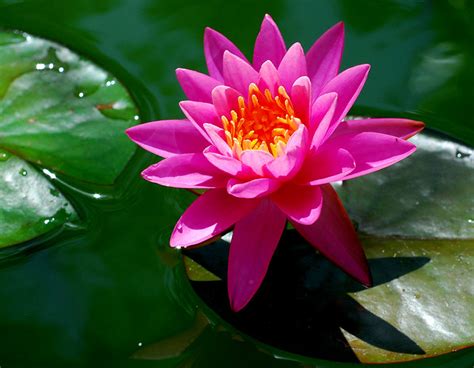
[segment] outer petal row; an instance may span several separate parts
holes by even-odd
[[[190,121],[184,120],[163,120],[137,125],[126,130],[126,132],[130,139],[146,150],[162,157],[168,157],[180,154],[200,152],[209,144],[196,129]]]
[[[286,223],[286,216],[268,199],[262,201],[256,209],[236,224],[230,248],[228,268],[228,290],[231,307],[234,311],[238,311],[244,307],[250,300],[259,288],[263,280]]]
[[[313,188],[310,197],[315,200],[315,210],[304,212],[305,204],[301,201],[295,205],[281,198],[276,201],[282,210],[278,209],[269,199],[261,200],[239,200],[220,189],[208,191],[191,205],[178,222],[172,235],[171,242],[172,246],[189,246],[208,240],[234,224],[235,226],[229,256],[228,281],[228,291],[232,309],[237,312],[248,303],[258,289],[265,276],[270,262],[284,228],[288,213],[293,213],[290,217],[296,229],[316,248],[345,271],[363,283],[369,285],[371,280],[365,255],[350,221],[337,195],[330,185]],[[307,215],[318,217],[316,222],[306,226]]]
[[[371,278],[365,255],[349,218],[334,189],[329,185],[321,186],[323,202],[322,210],[318,220],[314,224],[307,226],[294,221],[292,223],[296,229],[304,238],[324,255],[349,274],[364,284],[371,285]]]
[[[220,33],[210,28],[206,28],[204,35],[204,51],[209,73],[211,77],[222,82],[224,80],[223,71],[223,56],[225,51],[228,51],[242,59],[246,60],[245,56],[242,53],[233,43]]]
[[[170,187],[181,188],[189,188],[204,189],[224,187],[229,179],[228,175],[211,165],[202,153],[194,153],[190,154],[184,154],[170,157],[149,167],[142,172],[143,178],[151,182]]]
[[[260,31],[256,39],[254,50],[253,63],[256,70],[259,70],[263,63],[268,60],[272,62],[277,68],[286,51],[285,43],[277,25],[270,16],[266,14],[262,23]]]
[[[210,239],[226,230],[232,226],[238,221],[248,214],[259,204],[260,200],[240,199],[229,195],[225,189],[214,189],[208,191],[196,199],[184,213],[178,221],[171,236],[170,243],[171,247],[185,247],[195,245]]]
[[[416,146],[400,138],[383,134],[371,132],[361,132],[363,133],[348,134],[342,135],[329,140],[323,147],[330,150],[334,150],[342,148],[348,151],[354,159],[356,165],[355,169],[342,179],[346,180],[367,174],[381,169],[391,165],[407,157],[416,150]]]
[[[308,74],[312,84],[314,98],[319,96],[324,86],[337,75],[340,65],[344,43],[344,26],[342,22],[340,22],[327,31],[315,42],[306,55]]]

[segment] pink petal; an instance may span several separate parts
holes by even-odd
[[[265,61],[269,60],[276,66],[278,66],[286,51],[285,43],[278,27],[273,20],[270,15],[266,14],[262,23],[260,31],[256,39],[254,50],[253,65],[257,71]]]
[[[349,120],[341,122],[335,131],[332,136],[337,136],[347,134],[354,134],[362,132],[373,132],[385,134],[401,138],[406,140],[423,130],[425,125],[423,122],[406,119],[390,118],[375,118],[371,119]]]
[[[264,176],[264,167],[270,162],[274,160],[274,157],[270,153],[260,150],[244,150],[240,157],[241,162],[252,170],[256,174],[260,176]]]
[[[234,88],[244,96],[248,94],[250,83],[258,83],[258,74],[256,70],[249,64],[247,62],[228,51],[224,52],[223,71],[224,78],[225,84],[229,86]]]
[[[232,151],[227,143],[225,138],[224,129],[211,124],[204,123],[204,129],[213,143],[214,147],[216,147],[221,154],[228,156],[232,156]]]
[[[299,77],[307,75],[306,61],[303,49],[300,43],[296,43],[292,45],[283,58],[278,68],[278,72],[280,76],[280,80],[286,91],[290,91],[293,84]]]
[[[236,224],[234,230],[230,248],[228,268],[228,290],[231,307],[233,311],[238,311],[245,307],[254,295],[260,286],[263,280],[286,223],[286,216],[268,200],[263,200],[255,210]]]
[[[230,118],[231,114],[230,115],[231,110],[238,111],[238,98],[241,94],[233,88],[226,86],[217,86],[212,92],[212,101],[219,118],[223,116]]]
[[[241,198],[247,198],[249,199],[262,197],[270,194],[276,191],[280,186],[280,182],[274,179],[265,178],[261,178],[255,179],[248,181],[243,181],[233,178],[228,181],[227,188],[228,193],[236,197]]]
[[[316,151],[311,151],[308,155],[300,171],[295,179],[297,183],[314,186],[342,180],[354,170],[356,166],[355,160],[347,150],[340,148],[333,148],[333,146],[329,149],[323,149]]]
[[[337,93],[331,92],[333,93],[322,94],[314,103],[312,109],[311,125],[310,132],[314,132],[311,143],[311,149],[317,149],[323,141],[326,136],[330,126],[333,121],[333,118],[337,103]],[[333,125],[337,125],[336,121]]]
[[[212,142],[202,126],[206,123],[217,125],[220,125],[220,120],[213,105],[208,103],[192,101],[181,101],[179,105],[184,114],[207,141]]]
[[[303,162],[307,149],[308,132],[305,126],[302,123],[297,130],[293,134],[290,138],[286,147],[286,154],[278,157],[266,165],[264,170],[267,170],[270,175],[275,178],[284,178],[289,179],[299,170]]]
[[[311,83],[308,77],[304,76],[297,79],[294,83],[291,89],[291,97],[296,116],[301,119],[304,124],[308,127],[310,126],[311,95]]]
[[[146,150],[155,154],[166,158],[174,155],[187,153],[202,152],[205,147],[209,144],[196,129],[190,121],[184,120],[163,120],[137,125],[125,130],[130,139]]]
[[[211,94],[212,90],[217,86],[223,83],[207,75],[191,70],[179,68],[176,71],[177,78],[184,92],[189,100],[204,102],[212,102]]]
[[[276,95],[278,88],[281,84],[278,72],[274,65],[271,61],[265,61],[262,65],[259,72],[259,80],[257,85],[259,86],[260,90],[264,91],[265,89],[269,89],[272,95]]]
[[[223,56],[225,51],[229,51],[243,60],[247,60],[242,53],[233,43],[220,33],[210,28],[206,28],[204,35],[204,49],[207,66],[210,76],[220,81],[224,81],[223,72]]]
[[[179,188],[201,188],[203,189],[224,187],[228,181],[228,176],[209,163],[202,153],[195,153],[193,154],[184,154],[170,157],[155,164],[149,167],[142,172],[142,176],[148,181],[165,186]]]
[[[303,186],[291,184],[287,184],[278,191],[272,195],[272,199],[277,206],[288,216],[290,220],[297,222],[304,225],[309,225],[314,223],[318,218],[321,212],[322,206],[322,198],[321,189],[317,186]]]
[[[333,188],[329,184],[321,186],[323,198],[323,207],[319,218],[313,225],[302,225],[292,220],[292,223],[298,232],[312,245],[333,262],[350,275],[365,285],[371,285],[371,278],[367,262],[361,245],[354,230],[351,222],[342,204]]]
[[[378,133],[366,132],[361,133],[348,134],[336,137],[327,141],[328,146],[346,149],[353,157],[357,167],[348,175],[343,179],[346,180],[367,174],[381,169],[391,165],[405,158],[414,152],[416,148],[414,145],[400,138]]]
[[[171,236],[170,243],[171,247],[185,247],[197,244],[208,240],[226,230],[253,210],[258,204],[259,200],[249,200],[241,199],[228,195],[225,189],[214,189],[206,192],[202,195],[198,197],[184,213],[178,221]]]
[[[314,98],[318,97],[324,85],[337,75],[340,66],[344,44],[344,25],[341,21],[327,31],[316,41],[308,52],[306,56],[308,75],[311,80]]]
[[[363,64],[345,70],[330,81],[323,87],[321,94],[332,92],[336,92],[338,95],[338,100],[335,113],[333,119],[333,124],[337,123],[343,119],[354,103],[363,87],[368,75],[371,66],[367,64]]]
[[[225,156],[220,153],[208,151],[204,151],[204,155],[211,164],[222,171],[227,173],[232,176],[240,176],[244,172],[244,168],[242,167],[242,163],[238,160],[234,158],[229,156]]]

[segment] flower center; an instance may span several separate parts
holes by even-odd
[[[262,93],[256,84],[252,83],[249,87],[248,101],[246,102],[243,96],[238,96],[238,110],[231,110],[230,114],[231,118],[222,115],[222,121],[227,143],[232,148],[234,153],[238,155],[244,150],[262,150],[271,153],[275,158],[284,153],[286,145],[289,139],[301,123],[300,119],[296,117],[292,102],[284,87],[280,86],[276,95],[273,96],[268,88]]]

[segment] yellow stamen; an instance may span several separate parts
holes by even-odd
[[[221,118],[227,144],[231,147],[234,154],[240,156],[242,150],[262,150],[270,153],[275,157],[284,154],[287,142],[291,136],[298,128],[302,121],[295,115],[295,111],[290,98],[283,86],[279,86],[276,94],[273,97],[270,90],[266,89],[262,92],[256,84],[252,83],[249,87],[249,92],[247,102],[243,96],[238,96],[238,109],[230,111],[228,115]]]

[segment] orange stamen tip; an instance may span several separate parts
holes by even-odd
[[[249,85],[249,92],[247,102],[243,96],[238,96],[238,109],[229,111],[230,117],[221,116],[222,123],[225,133],[225,139],[235,155],[240,156],[242,150],[261,150],[271,153],[275,158],[285,153],[286,144],[291,136],[296,130],[301,123],[301,121],[296,115],[290,98],[283,86],[279,86],[275,95],[273,96],[270,90],[266,89],[262,92],[254,82]]]

